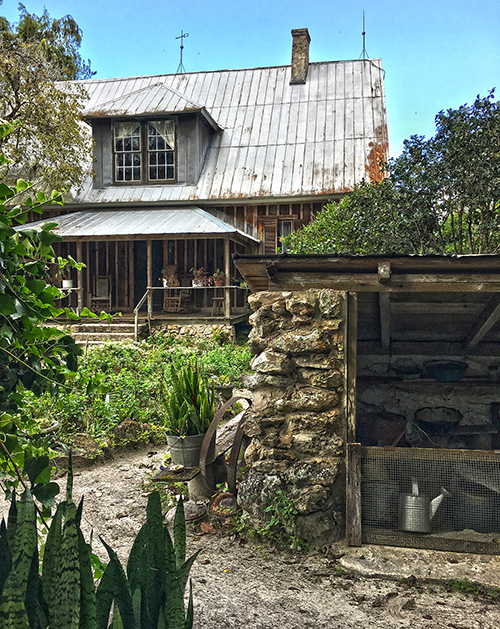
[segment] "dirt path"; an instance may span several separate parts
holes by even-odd
[[[378,629],[391,627],[475,629],[497,628],[500,624],[500,606],[489,597],[465,595],[447,592],[439,585],[421,585],[417,587],[386,580],[361,578],[344,571],[336,560],[337,549],[326,554],[296,555],[272,551],[219,534],[202,534],[199,526],[193,525],[188,538],[188,551],[203,550],[192,570],[195,610],[195,629],[274,629],[335,628]],[[87,536],[93,528],[95,541],[100,534],[116,551],[121,560],[125,560],[135,535],[144,521],[147,494],[142,484],[156,472],[163,458],[161,448],[118,455],[114,460],[95,467],[75,472],[75,498],[85,494],[82,527]],[[99,555],[103,551],[96,540],[95,550]],[[5,504],[0,506],[0,517],[5,510]]]

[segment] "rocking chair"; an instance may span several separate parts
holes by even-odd
[[[103,276],[96,276],[94,279],[93,291],[90,296],[90,308],[93,312],[95,310],[99,312],[103,310],[108,311],[111,309],[111,278],[108,274]]]

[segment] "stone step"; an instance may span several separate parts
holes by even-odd
[[[70,326],[71,334],[80,333],[95,332],[112,334],[117,333],[134,333],[135,328],[134,324],[126,323],[112,323],[110,326],[106,323],[75,323]]]

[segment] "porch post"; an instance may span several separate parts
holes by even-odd
[[[77,273],[77,313],[79,316],[83,308],[83,277],[82,270],[78,268]],[[82,262],[82,242],[78,240],[76,244],[77,252],[77,262]]]
[[[152,286],[152,241],[147,239],[147,287]],[[148,291],[147,304],[148,317],[151,318],[153,313],[153,296],[152,291]]]
[[[226,287],[230,285],[230,244],[229,236],[226,236],[224,242],[224,252],[225,270],[225,274],[226,280],[225,281]],[[224,288],[224,293],[225,298],[224,305],[224,314],[227,319],[229,319],[231,314],[231,290],[228,288]]]

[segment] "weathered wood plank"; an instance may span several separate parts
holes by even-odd
[[[349,546],[360,546],[362,542],[361,509],[361,443],[347,443],[347,450],[346,468],[347,472],[346,493],[346,541]]]
[[[390,298],[390,293],[380,292],[379,296],[380,320],[381,342],[382,347],[388,349],[391,343],[391,331],[390,333],[391,323]]]
[[[357,369],[358,333],[358,307],[357,296],[354,292],[347,295],[346,314],[347,329],[345,331],[347,336],[346,343],[346,371],[347,393],[347,442],[355,441],[356,429],[356,395],[357,389],[356,385]]]
[[[468,349],[477,345],[498,320],[500,317],[500,295],[494,295],[489,301],[473,326],[468,333],[464,341],[464,347]]]

